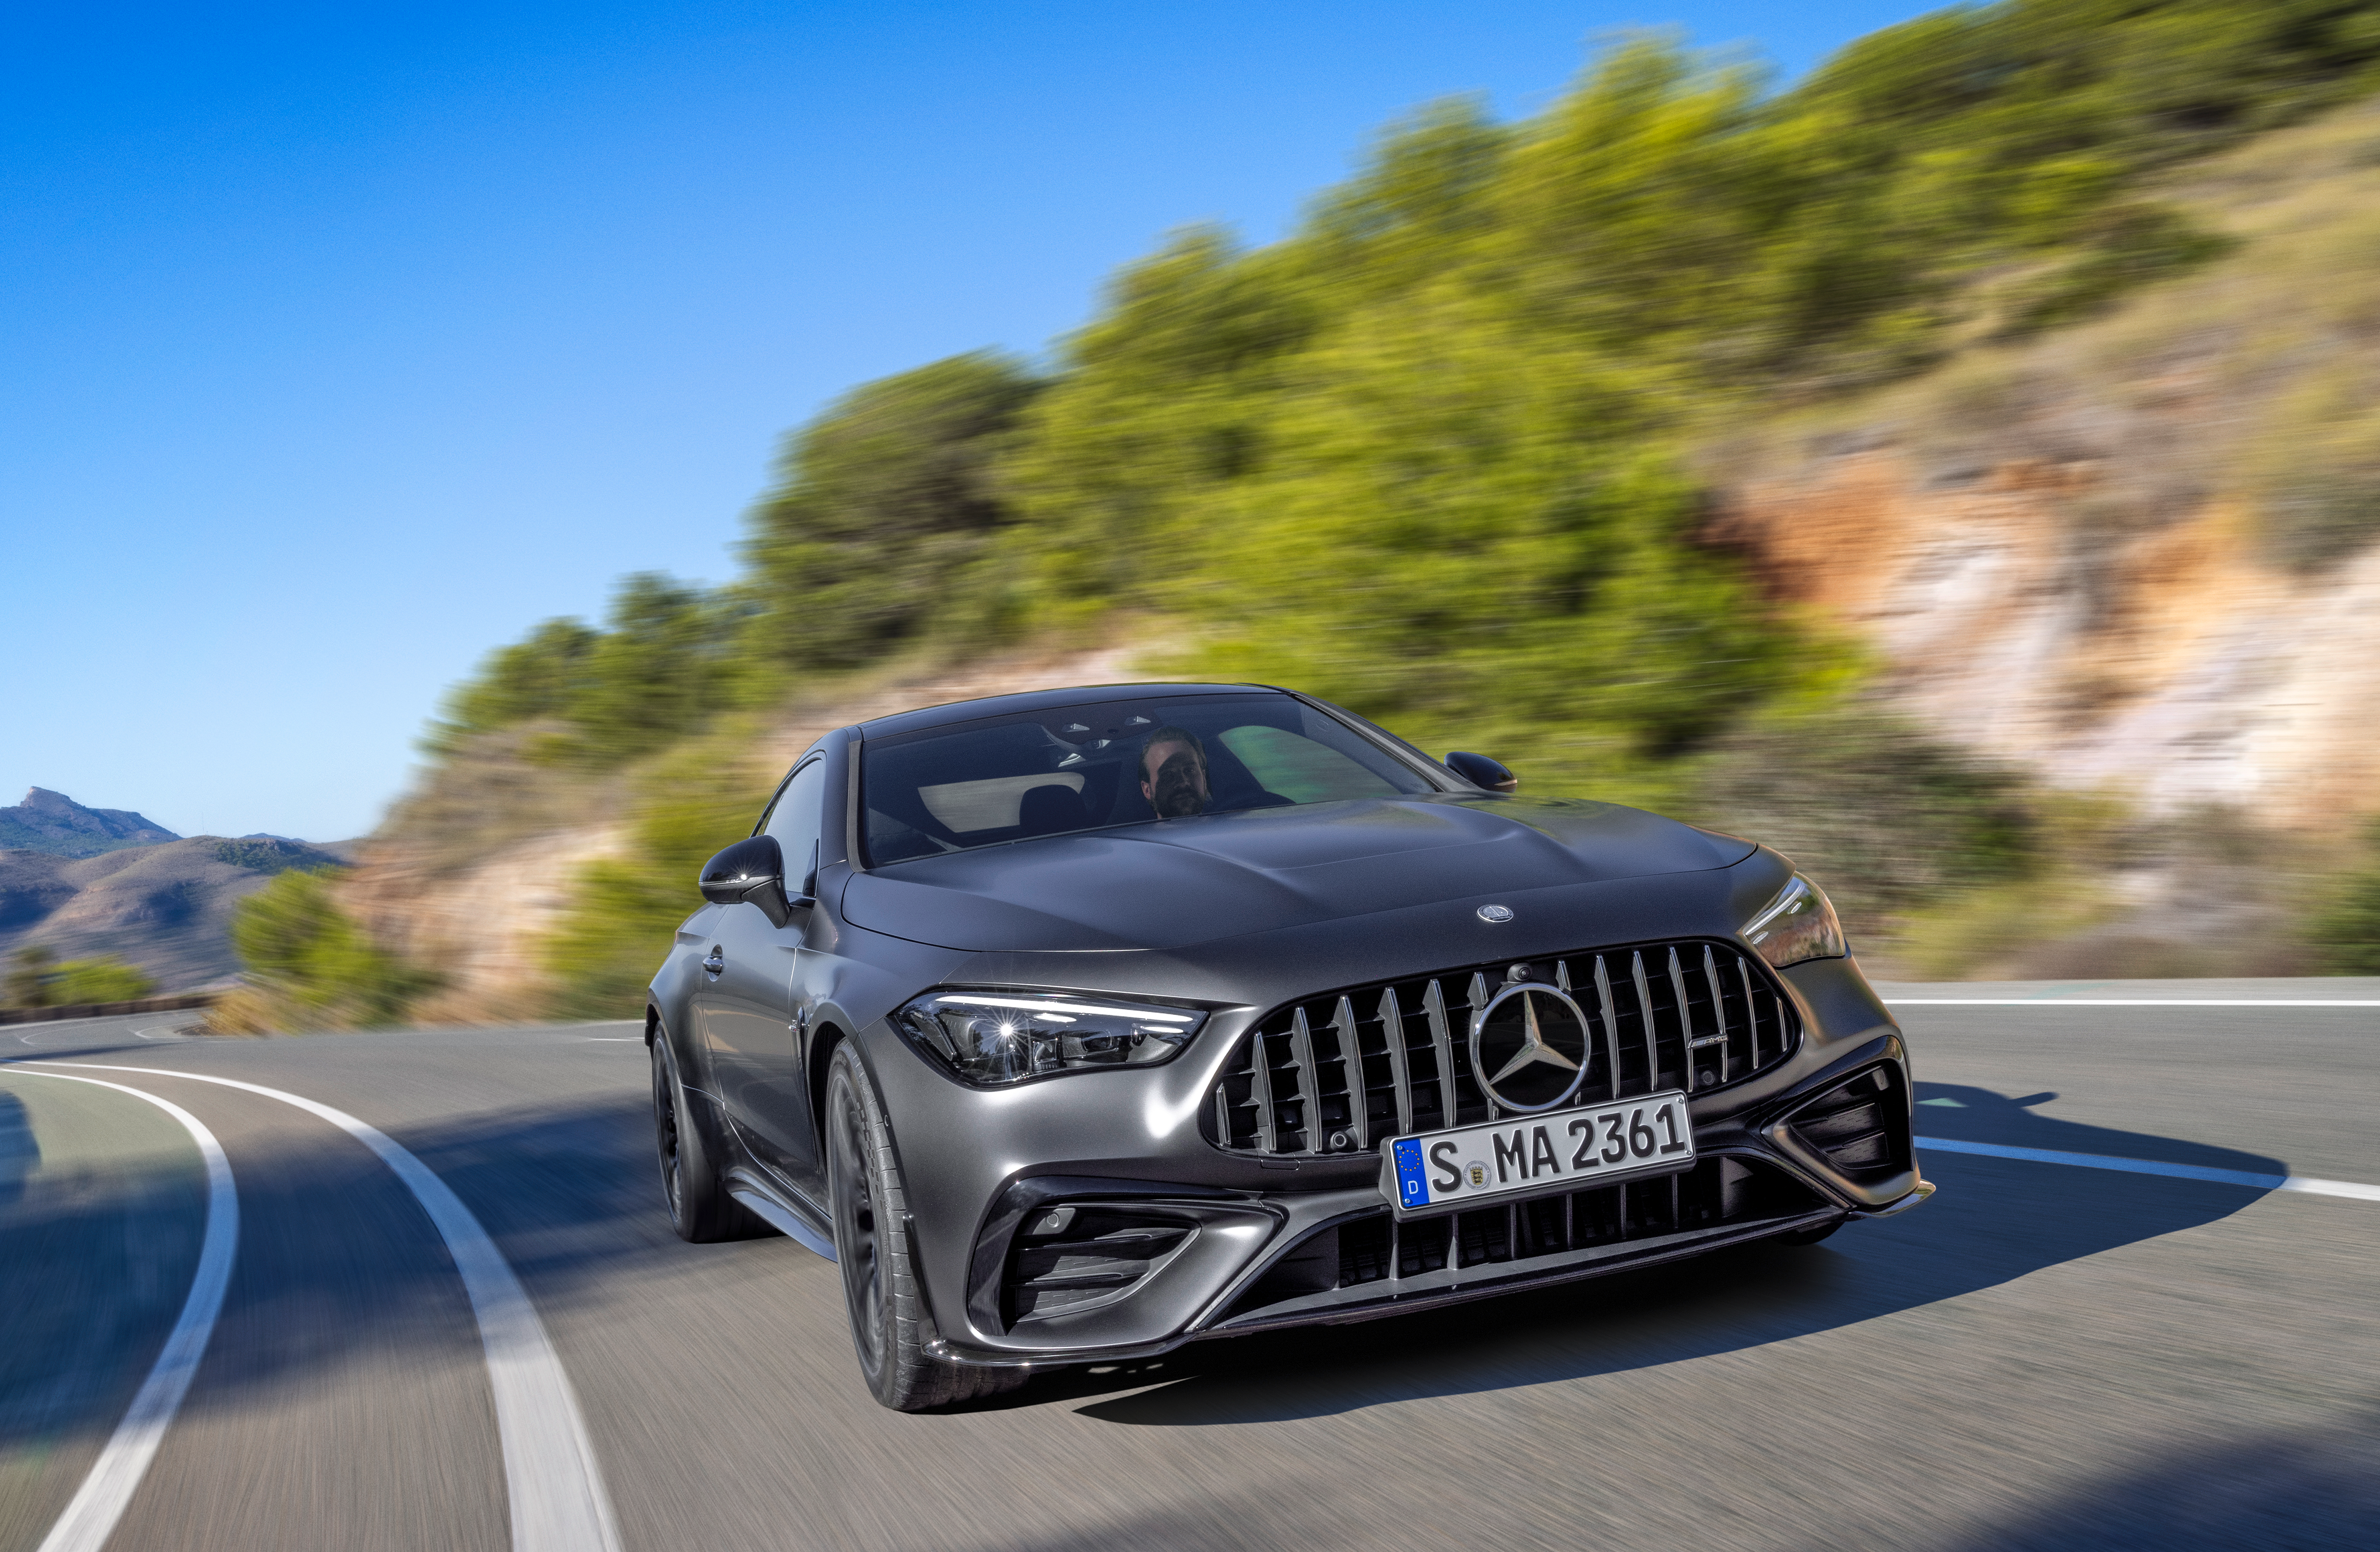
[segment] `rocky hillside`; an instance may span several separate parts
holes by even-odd
[[[76,857],[27,849],[0,851],[0,957],[25,943],[40,942],[66,960],[111,954],[140,966],[155,979],[162,993],[185,990],[226,979],[238,970],[227,936],[235,903],[287,867],[335,866],[344,860],[337,851],[277,839],[196,837]]]
[[[178,836],[133,811],[86,807],[62,794],[33,786],[20,804],[0,808],[0,850],[23,849],[66,857],[90,857],[118,849],[145,846],[179,840]]]
[[[2070,787],[2119,792],[2158,813],[2216,804],[2283,829],[2338,833],[2350,818],[2380,810],[2380,104],[2365,103],[2265,138],[2175,177],[2163,193],[2235,245],[2226,257],[2088,323],[2019,343],[1979,338],[1933,373],[1846,404],[1775,418],[1708,455],[1722,491],[1715,534],[1754,555],[1774,595],[1857,634],[1881,659],[1883,693],[1945,735]]]

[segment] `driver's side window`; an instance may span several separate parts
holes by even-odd
[[[763,832],[778,841],[785,869],[785,888],[790,898],[813,893],[822,830],[825,759],[815,757],[794,773],[770,812]]]

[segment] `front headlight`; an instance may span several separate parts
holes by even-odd
[[[1044,1074],[1160,1062],[1176,1053],[1203,1024],[1207,1013],[1192,1009],[1008,988],[953,988],[930,993],[906,1003],[893,1017],[894,1027],[967,1082],[989,1087]]]
[[[1813,959],[1845,956],[1848,952],[1845,935],[1831,903],[1815,882],[1796,872],[1777,896],[1742,926],[1742,936],[1772,967],[1781,968]]]

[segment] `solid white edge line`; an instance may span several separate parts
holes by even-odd
[[[2280,1176],[2107,1156],[2089,1155],[1968,1141],[1917,1136],[1912,1140],[1919,1148],[2183,1179],[2275,1191],[2282,1191],[2380,1202],[2380,1186],[2295,1175]]]
[[[183,1126],[198,1147],[208,1177],[207,1216],[198,1264],[182,1311],[125,1414],[77,1492],[40,1546],[39,1552],[99,1552],[114,1531],[152,1459],[192,1380],[224,1302],[238,1241],[238,1204],[234,1177],[220,1142],[196,1117],[163,1097],[125,1085],[18,1067],[26,1074],[89,1084],[136,1097],[167,1112]]]
[[[1888,1006],[1989,1006],[2046,1008],[2056,1007],[2226,1007],[2232,1008],[2270,1007],[2380,1008],[2380,1000],[2292,1000],[2272,999],[2196,1000],[2160,999],[2068,999],[2037,997],[1996,999],[1884,998]]]
[[[369,1147],[410,1190],[446,1242],[480,1328],[504,1456],[514,1552],[619,1552],[618,1532],[593,1449],[565,1372],[525,1290],[483,1226],[439,1176],[386,1134],[346,1112],[293,1093],[233,1079],[184,1072],[77,1062],[71,1066],[187,1079],[248,1091],[295,1106],[334,1124]]]

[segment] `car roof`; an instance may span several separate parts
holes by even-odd
[[[956,701],[898,713],[857,724],[862,740],[880,738],[942,725],[1012,714],[1039,712],[1091,700],[1148,699],[1222,694],[1287,694],[1276,687],[1251,684],[1196,684],[1143,683],[1074,686]]]

